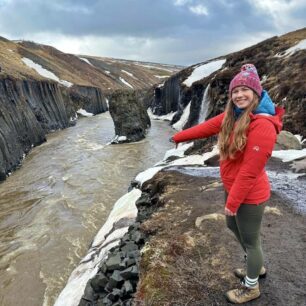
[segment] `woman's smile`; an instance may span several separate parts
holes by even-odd
[[[238,108],[243,109],[247,108],[251,103],[253,100],[254,96],[254,92],[250,88],[243,86],[237,86],[239,87],[235,87],[232,91],[232,97],[231,97],[233,102]]]

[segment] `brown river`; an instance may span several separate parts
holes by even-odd
[[[104,223],[115,202],[126,193],[130,182],[140,172],[150,167],[163,158],[165,151],[174,147],[168,140],[175,132],[167,122],[151,120],[152,126],[146,138],[138,143],[115,145],[107,145],[114,135],[114,125],[108,112],[94,117],[80,119],[76,126],[50,134],[46,143],[33,149],[26,157],[21,168],[13,173],[7,180],[0,184],[0,306],[46,306],[53,305],[58,295],[65,285],[70,274],[85,254],[93,238]]]

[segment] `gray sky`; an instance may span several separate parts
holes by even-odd
[[[232,52],[254,44],[275,35],[280,35],[306,26],[306,0],[50,0],[0,0],[0,35],[10,39],[24,39],[54,46],[64,52],[175,64],[189,65]]]

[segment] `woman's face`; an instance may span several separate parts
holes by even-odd
[[[238,108],[243,109],[247,108],[252,102],[254,98],[254,94],[253,90],[247,87],[243,86],[237,86],[239,87],[235,87],[232,91],[232,95],[231,98],[233,102]]]

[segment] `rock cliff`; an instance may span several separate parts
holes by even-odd
[[[54,82],[34,80],[20,80],[10,77],[0,80],[0,180],[3,180],[10,172],[18,167],[25,155],[32,147],[40,144],[46,140],[46,134],[57,129],[62,129],[75,124],[74,120],[77,109],[82,108],[89,112],[96,114],[103,112],[107,110],[106,100],[99,88],[80,86],[74,86],[70,89],[64,87]]]
[[[155,87],[155,94],[151,104],[152,111],[156,115],[163,115],[173,111],[176,113],[172,120],[171,124],[176,123],[181,117],[188,104],[190,103],[190,112],[188,115],[188,119],[184,124],[183,128],[187,128],[199,122],[199,120],[212,117],[223,111],[228,98],[228,87],[231,80],[236,73],[238,73],[241,66],[246,63],[252,63],[257,67],[263,87],[268,91],[275,104],[285,107],[286,111],[284,118],[284,129],[296,134],[300,133],[306,138],[306,98],[305,94],[306,90],[306,50],[302,47],[298,47],[305,42],[306,36],[306,28],[303,29],[289,33],[279,37],[273,37],[255,45],[237,52],[233,53],[189,67],[179,72],[167,80],[163,86]],[[189,85],[185,85],[186,81],[191,75],[194,70],[198,68],[207,68],[210,64],[211,66],[223,59],[224,63],[207,75],[194,81]],[[206,111],[205,118],[200,118],[200,112],[201,106],[206,103]]]
[[[139,92],[126,90],[125,92],[120,90],[116,91],[111,95],[109,105],[109,110],[114,122],[116,135],[113,141],[113,143],[138,141],[144,138],[147,130],[150,126],[150,120],[146,110],[146,108],[142,100],[142,94]]]

